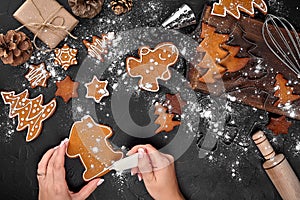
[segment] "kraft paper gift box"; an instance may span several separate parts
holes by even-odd
[[[75,18],[64,8],[57,2],[54,0],[26,0],[17,11],[13,15],[15,19],[16,19],[32,32],[36,35],[34,36],[37,37],[50,47],[51,49],[56,47],[74,28],[78,24],[78,20]]]

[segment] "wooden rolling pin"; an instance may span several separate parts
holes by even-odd
[[[284,155],[280,154],[276,155],[273,148],[262,131],[258,131],[260,132],[255,133],[252,138],[262,154],[266,160],[263,164],[263,167],[276,188],[279,193],[284,200],[300,200],[300,183],[297,177]]]

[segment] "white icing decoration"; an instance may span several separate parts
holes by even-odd
[[[56,100],[54,99],[49,103],[45,105],[37,104],[33,102],[43,102],[43,97],[44,96],[40,95],[33,99],[28,99],[29,95],[28,89],[17,95],[16,96],[14,91],[10,92],[1,92],[1,94],[5,104],[10,104],[10,110],[9,117],[12,118],[18,116],[19,122],[17,127],[17,131],[22,131],[28,127],[26,140],[27,142],[31,141],[37,137],[40,133],[42,129],[42,122],[46,119],[50,117],[55,110]],[[53,105],[47,114],[41,112],[37,112],[37,110],[44,110],[51,105]],[[22,100],[22,106],[19,106]],[[37,109],[33,109],[34,106]]]
[[[93,124],[92,123],[88,123],[87,126],[88,128],[92,128],[93,126]]]
[[[235,5],[231,4],[229,5],[233,7],[236,6],[237,8],[238,13],[237,15],[228,10],[227,7],[223,6],[224,11],[224,13],[222,14],[215,13],[215,7],[219,5],[221,5],[222,7],[222,0],[217,3],[216,1],[213,5],[213,8],[211,12],[212,16],[213,15],[224,17],[226,16],[226,12],[228,13],[237,19],[240,19],[240,12],[242,11],[250,15],[253,15],[255,11],[254,8],[255,7],[262,11],[263,13],[267,13],[267,7],[266,3],[262,0],[259,0],[260,3],[256,3],[256,1],[254,0],[252,0],[251,4],[251,8],[252,9],[248,10],[241,5]]]
[[[45,68],[44,62],[36,68],[35,67],[31,65],[29,68],[30,69],[29,73],[25,75],[25,77],[29,82],[34,81],[31,83],[33,87],[35,87],[39,85],[41,86],[45,86],[47,80],[51,75]]]

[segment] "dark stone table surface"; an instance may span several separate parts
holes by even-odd
[[[262,167],[263,159],[250,138],[254,131],[259,129],[264,130],[278,154],[283,152],[300,178],[300,135],[300,121],[290,120],[292,124],[287,135],[274,136],[272,132],[265,127],[271,114],[232,101],[215,108],[222,110],[224,121],[224,132],[213,145],[212,151],[205,158],[200,158],[202,139],[208,134],[207,127],[210,123],[206,115],[213,99],[198,92],[195,94],[200,111],[191,113],[199,117],[200,123],[198,131],[194,133],[196,137],[183,154],[175,163],[179,183],[185,197],[190,200],[209,199],[245,199],[249,200],[260,199],[281,199]],[[26,131],[16,132],[17,119],[8,119],[9,106],[0,99],[0,199],[37,199],[38,187],[36,176],[37,164],[47,149],[53,147],[68,136],[73,122],[86,114],[90,114],[89,109],[96,110],[97,121],[112,127],[114,131],[114,135],[111,141],[115,146],[120,147],[124,146],[127,150],[136,144],[149,143],[158,148],[165,146],[173,139],[177,132],[177,128],[170,133],[164,133],[144,139],[131,136],[123,132],[114,121],[110,105],[110,98],[106,98],[102,104],[89,107],[80,101],[75,99],[67,104],[57,97],[57,110],[53,116],[44,122],[42,134],[35,140],[26,144],[25,139]],[[109,1],[105,1],[103,11],[93,20],[81,19],[79,24],[72,33],[80,38],[76,41],[69,38],[64,41],[79,50],[78,58],[79,64],[70,68],[67,72],[55,66],[52,68],[58,76],[49,79],[47,88],[41,88],[31,89],[28,81],[24,78],[28,65],[13,67],[0,64],[0,90],[21,92],[25,89],[29,89],[31,97],[35,97],[39,94],[44,94],[44,102],[49,102],[54,96],[56,88],[55,81],[67,75],[75,79],[84,61],[93,62],[86,58],[86,50],[80,39],[91,38],[91,36],[113,31],[117,34],[124,35],[120,44],[129,45],[126,35],[126,31],[143,27],[158,27],[175,10],[184,3],[188,3],[193,9],[199,19],[205,3],[211,3],[203,0],[192,1],[174,0],[134,0],[134,7],[131,12],[120,17],[113,14],[109,7]],[[121,175],[111,172],[105,176],[105,182],[88,199],[151,199],[142,182],[138,181],[137,177],[131,177],[128,172]],[[135,92],[129,102],[130,114],[133,120],[140,126],[148,125],[152,117],[147,115],[152,99],[161,99],[168,90],[164,88],[156,95],[143,91]],[[268,0],[269,12],[279,16],[285,16],[300,31],[300,2],[293,0]],[[22,0],[0,0],[0,32],[5,33],[10,29],[15,29],[21,25],[11,16],[23,2]],[[85,184],[81,176],[84,169],[79,159],[66,158],[66,176],[70,189],[77,191]],[[103,76],[113,83],[125,73],[123,63],[128,53],[119,52],[119,56],[111,58],[115,69],[104,71]],[[37,50],[29,63],[39,63],[44,61],[49,65],[53,64],[53,54],[42,54]],[[182,46],[197,43],[192,39],[196,25],[179,31],[193,42],[187,43],[187,39],[178,41]],[[188,61],[181,57],[174,68],[184,77]],[[153,47],[155,43],[151,37],[138,38]],[[70,11],[67,0],[58,0],[64,7]],[[79,94],[84,95],[84,87],[81,83]],[[23,31],[33,38],[32,34],[24,28]],[[137,53],[134,48],[130,55]],[[109,91],[114,91],[111,83]],[[177,37],[175,32],[171,33]],[[43,45],[38,41],[38,45]]]

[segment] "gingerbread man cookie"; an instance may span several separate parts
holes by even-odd
[[[231,15],[237,19],[240,19],[240,11],[242,11],[248,14],[252,17],[254,17],[254,7],[255,7],[260,10],[263,14],[267,14],[267,6],[264,0],[219,0],[219,2],[213,4],[213,8],[211,14],[214,15],[224,17],[226,16],[226,12]]]
[[[109,96],[109,93],[107,89],[108,82],[107,80],[103,81],[99,81],[97,77],[95,75],[90,83],[85,84],[85,86],[87,89],[87,91],[86,98],[90,98],[94,99],[95,102],[100,103],[103,97],[108,96]]]
[[[171,78],[171,74],[168,67],[176,63],[179,56],[179,52],[177,48],[174,44],[170,43],[161,43],[156,46],[154,50],[152,50],[148,47],[140,47],[138,53],[140,57],[139,59],[132,57],[128,57],[126,60],[126,65],[127,73],[132,77],[139,77],[141,78],[139,82],[139,87],[145,90],[153,92],[157,92],[159,89],[158,79],[165,80],[165,81]]]
[[[40,95],[33,99],[29,99],[29,94],[28,90],[26,90],[16,96],[14,91],[8,92],[1,92],[2,97],[5,104],[10,104],[10,109],[9,118],[13,118],[18,116],[18,122],[17,131],[22,131],[28,127],[26,141],[29,142],[33,140],[38,137],[42,130],[42,122],[50,117],[54,112],[56,108],[56,99],[51,100],[47,105],[43,105],[43,97],[44,96]]]
[[[45,87],[47,86],[47,80],[51,77],[51,73],[47,71],[47,70],[44,63],[42,63],[38,65],[31,65],[29,66],[29,70],[25,77],[30,83],[31,87],[34,88],[38,86]]]
[[[55,49],[54,52],[56,56],[54,62],[55,64],[60,65],[66,70],[72,65],[76,65],[78,63],[76,59],[76,56],[78,51],[79,50],[70,48],[67,44],[63,44],[65,45],[60,49]]]
[[[111,144],[108,140],[113,134],[111,128],[107,126],[95,123],[91,116],[85,116],[82,120],[74,123],[71,129],[69,138],[69,142],[67,150],[67,155],[72,158],[80,157],[81,160],[85,168],[83,175],[83,180],[88,181],[94,178],[103,176],[111,170],[108,169],[114,162],[123,158],[123,153],[119,151],[114,151]]]

